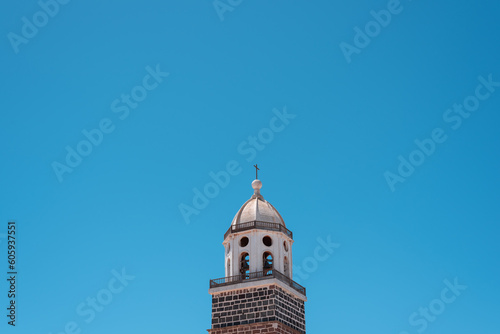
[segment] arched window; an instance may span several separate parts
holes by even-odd
[[[232,276],[231,271],[231,263],[230,265],[231,260],[229,258],[227,261],[227,272],[226,276]]]
[[[290,277],[289,266],[288,259],[285,255],[284,260],[284,274],[288,277]]]
[[[273,267],[274,265],[273,261],[273,257],[271,253],[269,252],[265,252],[263,255],[263,267],[264,275],[266,276],[272,274]]]
[[[249,261],[249,254],[245,252],[246,253],[242,253],[240,259],[240,269],[241,279],[248,279],[249,277],[250,272]]]

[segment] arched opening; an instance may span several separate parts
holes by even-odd
[[[249,254],[245,252],[246,253],[242,253],[240,259],[240,269],[241,279],[248,279],[249,277],[250,272],[249,261]]]
[[[285,255],[284,260],[284,273],[287,277],[291,277],[290,276],[289,266],[288,259]]]
[[[273,274],[272,273],[272,272],[274,265],[273,257],[271,253],[269,252],[265,252],[263,255],[263,268],[264,274],[265,276]]]
[[[231,260],[229,258],[227,261],[227,272],[226,276],[232,276],[231,273],[231,263],[230,265]]]

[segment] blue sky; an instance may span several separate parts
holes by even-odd
[[[465,1],[315,1],[220,1],[216,9],[212,1],[69,1],[64,4],[41,0],[4,4],[1,14],[1,78],[0,251],[5,276],[7,221],[17,221],[18,288],[16,329],[6,324],[7,282],[1,279],[2,333],[204,333],[210,326],[211,299],[207,292],[209,279],[224,276],[223,236],[238,208],[252,195],[253,164],[259,163],[263,196],[277,208],[294,234],[294,265],[305,273],[295,278],[307,288],[306,320],[308,333],[439,334],[473,333],[499,334],[499,175],[500,70],[498,41],[500,4]],[[326,259],[315,258],[315,250],[328,240],[339,245]],[[214,189],[210,172],[224,176],[229,167],[229,178]],[[193,205],[196,191],[207,192],[212,197]],[[107,304],[92,312],[89,302],[98,297]]]

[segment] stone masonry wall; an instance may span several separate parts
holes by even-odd
[[[277,320],[290,327],[305,333],[305,311],[304,302],[278,287],[275,289],[273,289],[276,300],[276,312]]]
[[[279,322],[300,333],[305,333],[305,315],[304,302],[276,285],[268,285],[270,286],[241,289],[218,293],[212,296],[212,329],[227,328],[232,326],[236,326],[267,322]]]
[[[258,323],[245,325],[233,326],[224,328],[216,329],[211,329],[207,331],[211,334],[301,334],[301,332],[297,331],[286,326],[279,322],[267,322],[263,323]]]

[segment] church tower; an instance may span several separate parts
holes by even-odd
[[[305,288],[293,281],[292,257],[293,234],[287,227],[279,212],[259,193],[263,183],[257,179],[252,182],[254,193],[250,199],[246,201],[236,214],[224,237],[225,258],[224,262],[225,278],[211,279],[209,292],[212,296],[212,327],[207,331],[211,334],[263,334],[305,334],[305,313],[304,304],[307,300]]]

